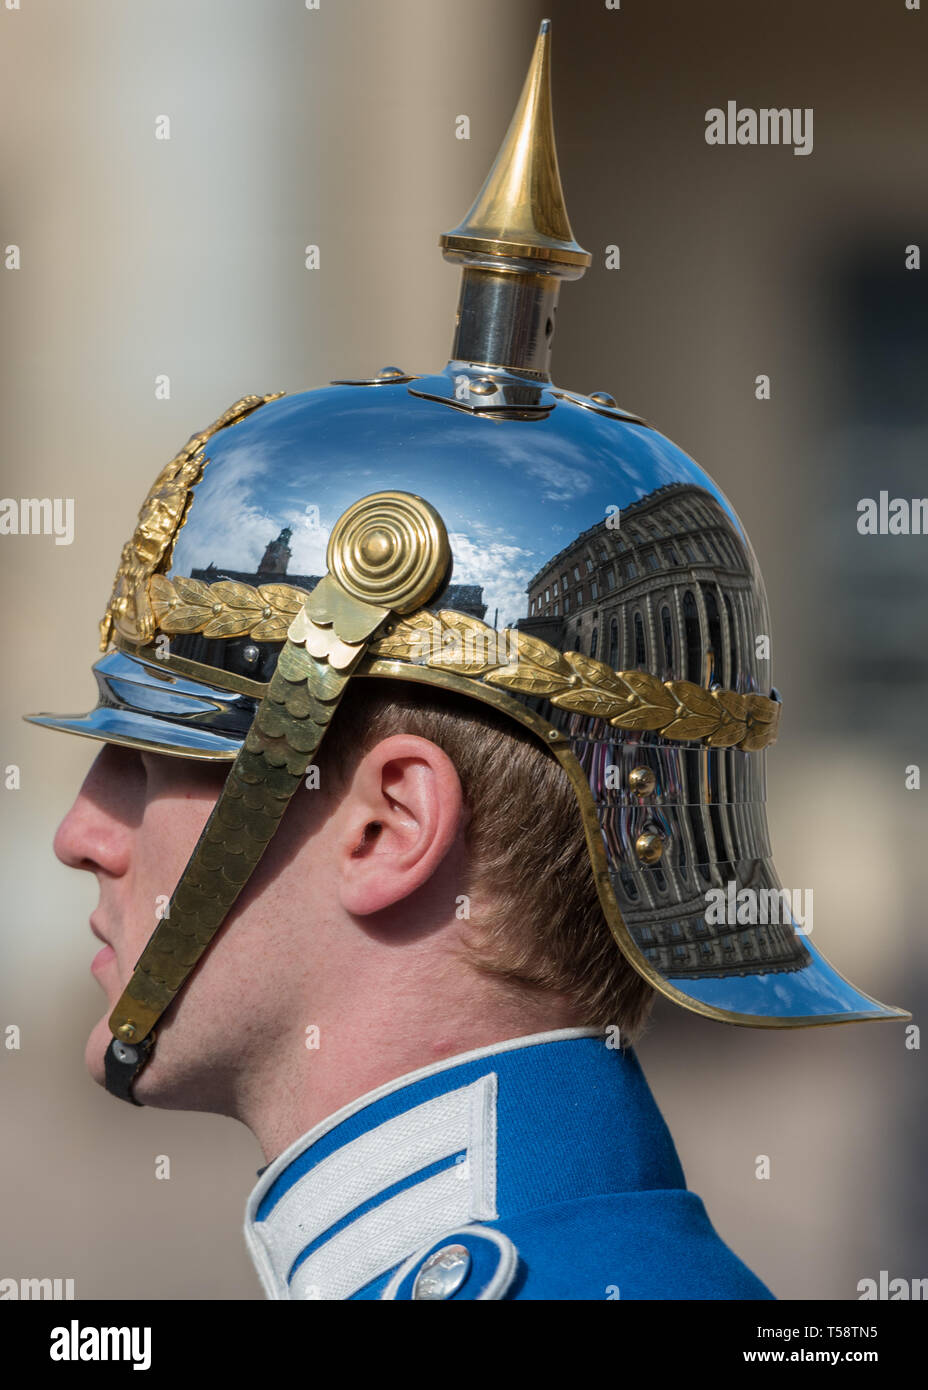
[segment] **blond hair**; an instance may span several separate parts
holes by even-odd
[[[361,756],[383,739],[397,733],[417,734],[439,746],[456,766],[470,815],[466,833],[471,885],[489,885],[493,907],[472,925],[465,944],[471,965],[509,983],[516,989],[553,992],[565,998],[581,1025],[618,1026],[623,1043],[634,1042],[645,1026],[654,997],[653,987],[625,960],[605,919],[596,888],[575,793],[562,766],[531,732],[492,707],[444,689],[407,682],[353,678],[339,706],[316,759],[324,780],[332,772],[341,784]]]

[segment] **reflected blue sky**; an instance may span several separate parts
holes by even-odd
[[[526,612],[525,588],[531,576],[584,531],[602,521],[609,506],[623,509],[662,486],[684,482],[703,488],[719,502],[742,537],[743,529],[726,497],[685,452],[654,430],[597,414],[568,401],[560,401],[548,417],[534,420],[504,420],[474,415],[414,396],[402,385],[334,386],[279,399],[208,442],[206,466],[175,548],[171,572],[188,575],[209,566],[241,572],[256,572],[268,542],[290,527],[291,575],[322,575],[329,532],[339,515],[357,498],[382,489],[406,490],[424,496],[441,513],[451,538],[455,583],[482,585],[489,622],[498,608],[500,625],[513,623]]]

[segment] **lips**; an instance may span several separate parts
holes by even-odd
[[[95,921],[93,914],[88,921],[92,932],[103,944],[111,947],[113,945],[103,933]]]
[[[112,945],[104,935],[91,915],[90,922],[91,931],[103,944],[102,948],[96,955],[91,964],[91,972],[96,974],[100,968],[115,960],[116,954]]]

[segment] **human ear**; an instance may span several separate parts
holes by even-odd
[[[464,800],[459,775],[447,754],[431,741],[412,735],[393,735],[381,741],[362,758],[345,794],[342,809],[343,830],[338,842],[339,898],[346,911],[364,916],[389,908],[418,891],[433,878],[456,839],[463,824]]]

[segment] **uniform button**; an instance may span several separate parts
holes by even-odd
[[[414,1301],[438,1301],[448,1299],[461,1287],[467,1276],[471,1263],[470,1253],[462,1244],[452,1244],[435,1252],[423,1263],[413,1286],[412,1297]]]

